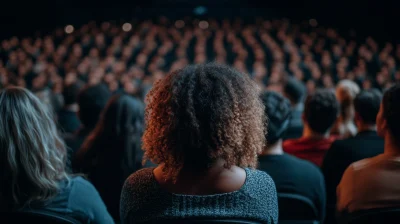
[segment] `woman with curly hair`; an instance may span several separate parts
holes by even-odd
[[[265,121],[264,108],[256,84],[249,77],[228,67],[214,64],[208,64],[187,67],[171,73],[156,84],[147,96],[147,104],[145,117],[146,127],[143,139],[143,146],[146,158],[159,165],[155,168],[147,168],[136,172],[126,180],[121,197],[121,223],[155,222],[160,220],[194,218],[230,218],[256,220],[266,223],[277,223],[278,216],[277,197],[274,183],[268,174],[254,169],[257,163],[257,154],[261,152],[265,144]]]
[[[11,87],[3,90],[0,94],[0,208],[1,212],[9,212],[31,210],[51,212],[72,217],[84,223],[114,223],[98,193],[91,183],[78,176],[72,177],[65,172],[66,160],[66,147],[57,132],[52,115],[47,107],[42,104],[39,99],[26,89],[15,87]]]

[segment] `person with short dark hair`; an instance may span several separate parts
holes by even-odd
[[[81,123],[77,114],[79,109],[77,102],[78,95],[83,85],[81,82],[76,82],[69,85],[65,86],[62,93],[64,101],[64,107],[58,112],[58,116],[57,117],[59,129],[64,133],[74,133],[80,128],[81,124]]]
[[[382,95],[378,90],[366,90],[368,91],[363,91],[356,96],[354,101],[355,115],[355,123],[359,133],[355,136],[347,139],[335,141],[327,153],[322,164],[322,168],[325,178],[327,193],[327,221],[334,220],[336,200],[336,188],[339,183],[346,168],[352,163],[362,159],[373,157],[379,154],[383,153],[384,143],[383,139],[379,137],[376,131],[376,118],[379,111]]]
[[[325,203],[326,199],[324,178],[319,168],[310,162],[285,153],[282,148],[282,139],[289,126],[291,111],[290,102],[280,94],[270,91],[262,93],[261,98],[265,107],[265,113],[268,118],[267,146],[259,156],[259,165],[258,169],[266,172],[271,176],[275,183],[278,193],[289,193],[303,196],[311,200],[318,210],[318,215],[322,223],[325,215]]]
[[[361,160],[351,164],[346,170],[337,188],[337,210],[340,212],[354,212],[360,210],[387,207],[396,207],[400,206],[400,185],[398,184],[400,181],[400,92],[400,85],[397,84],[385,92],[376,120],[377,124],[377,132],[385,141],[384,149],[383,153],[374,157]],[[369,143],[363,143],[366,145]]]
[[[37,97],[27,90],[22,88],[13,87],[2,90],[0,94],[0,142],[0,211],[9,212],[30,210],[50,212],[71,217],[83,223],[89,223],[110,224],[114,223],[98,193],[91,183],[79,176],[70,176],[66,171],[67,150],[57,131],[50,108],[44,106]]]
[[[254,169],[257,164],[257,156],[262,150],[265,144],[265,118],[263,105],[259,97],[259,91],[255,83],[246,75],[226,66],[214,64],[187,66],[183,69],[172,72],[155,84],[147,97],[146,118],[146,126],[143,138],[143,147],[145,151],[145,157],[159,165],[155,168],[148,168],[137,171],[126,180],[121,195],[121,223],[132,223],[173,219],[208,218],[231,218],[255,220],[264,223],[278,223],[278,210],[276,189],[273,181],[267,173]]]
[[[102,84],[100,84],[93,86],[87,86],[80,91],[78,95],[77,102],[79,106],[78,114],[82,125],[80,129],[75,133],[73,135],[69,135],[64,138],[66,144],[70,150],[71,158],[75,153],[81,146],[84,141],[89,134],[94,128],[99,119],[100,115],[108,100],[111,96],[110,92],[106,86]]]
[[[308,160],[320,167],[325,154],[330,147],[335,138],[330,135],[330,130],[338,117],[339,105],[334,94],[330,91],[326,90],[317,90],[315,93],[308,96],[305,103],[305,109],[302,117],[304,124],[303,136],[300,139],[286,140],[283,144],[284,151],[300,158]]]
[[[304,84],[294,78],[289,78],[284,86],[284,96],[288,98],[290,101],[292,109],[290,123],[288,129],[285,134],[284,139],[293,139],[301,137],[303,132],[303,122],[301,117],[303,112],[304,106],[303,102],[306,91]]]

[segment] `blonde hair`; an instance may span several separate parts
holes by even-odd
[[[66,149],[63,142],[59,136],[50,111],[41,103],[37,97],[25,89],[16,87],[11,87],[3,90],[0,94],[0,153],[1,165],[0,207],[13,208],[21,207],[33,201],[44,201],[53,197],[58,193],[59,181],[64,179],[69,180],[65,171],[66,157]]]

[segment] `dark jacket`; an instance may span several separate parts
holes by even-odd
[[[376,131],[367,131],[359,133],[354,137],[342,140],[337,140],[332,144],[325,157],[322,165],[322,169],[325,179],[327,191],[327,220],[331,219],[334,220],[335,207],[336,203],[336,188],[339,183],[346,168],[352,163],[363,159],[373,157],[384,152],[384,140],[377,135]]]

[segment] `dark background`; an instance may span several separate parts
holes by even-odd
[[[399,27],[400,19],[400,1],[353,1],[349,0],[327,1],[320,0],[278,1],[258,1],[250,0],[246,1],[232,0],[167,0],[123,1],[119,0],[99,1],[90,0],[82,1],[73,0],[33,1],[28,2],[15,0],[7,2],[0,10],[0,39],[9,37],[13,35],[24,36],[31,35],[38,30],[44,32],[50,31],[57,27],[63,27],[68,24],[78,26],[91,20],[100,21],[113,20],[117,22],[129,21],[134,18],[156,18],[163,15],[176,19],[186,16],[193,16],[193,8],[201,5],[208,8],[208,13],[204,16],[217,18],[226,17],[248,19],[252,19],[256,16],[262,16],[266,18],[280,18],[284,17],[294,20],[308,20],[312,18],[317,19],[319,25],[334,27],[345,33],[352,29],[356,30],[359,38],[370,35],[379,40],[385,40],[396,41],[400,40],[400,31]]]

